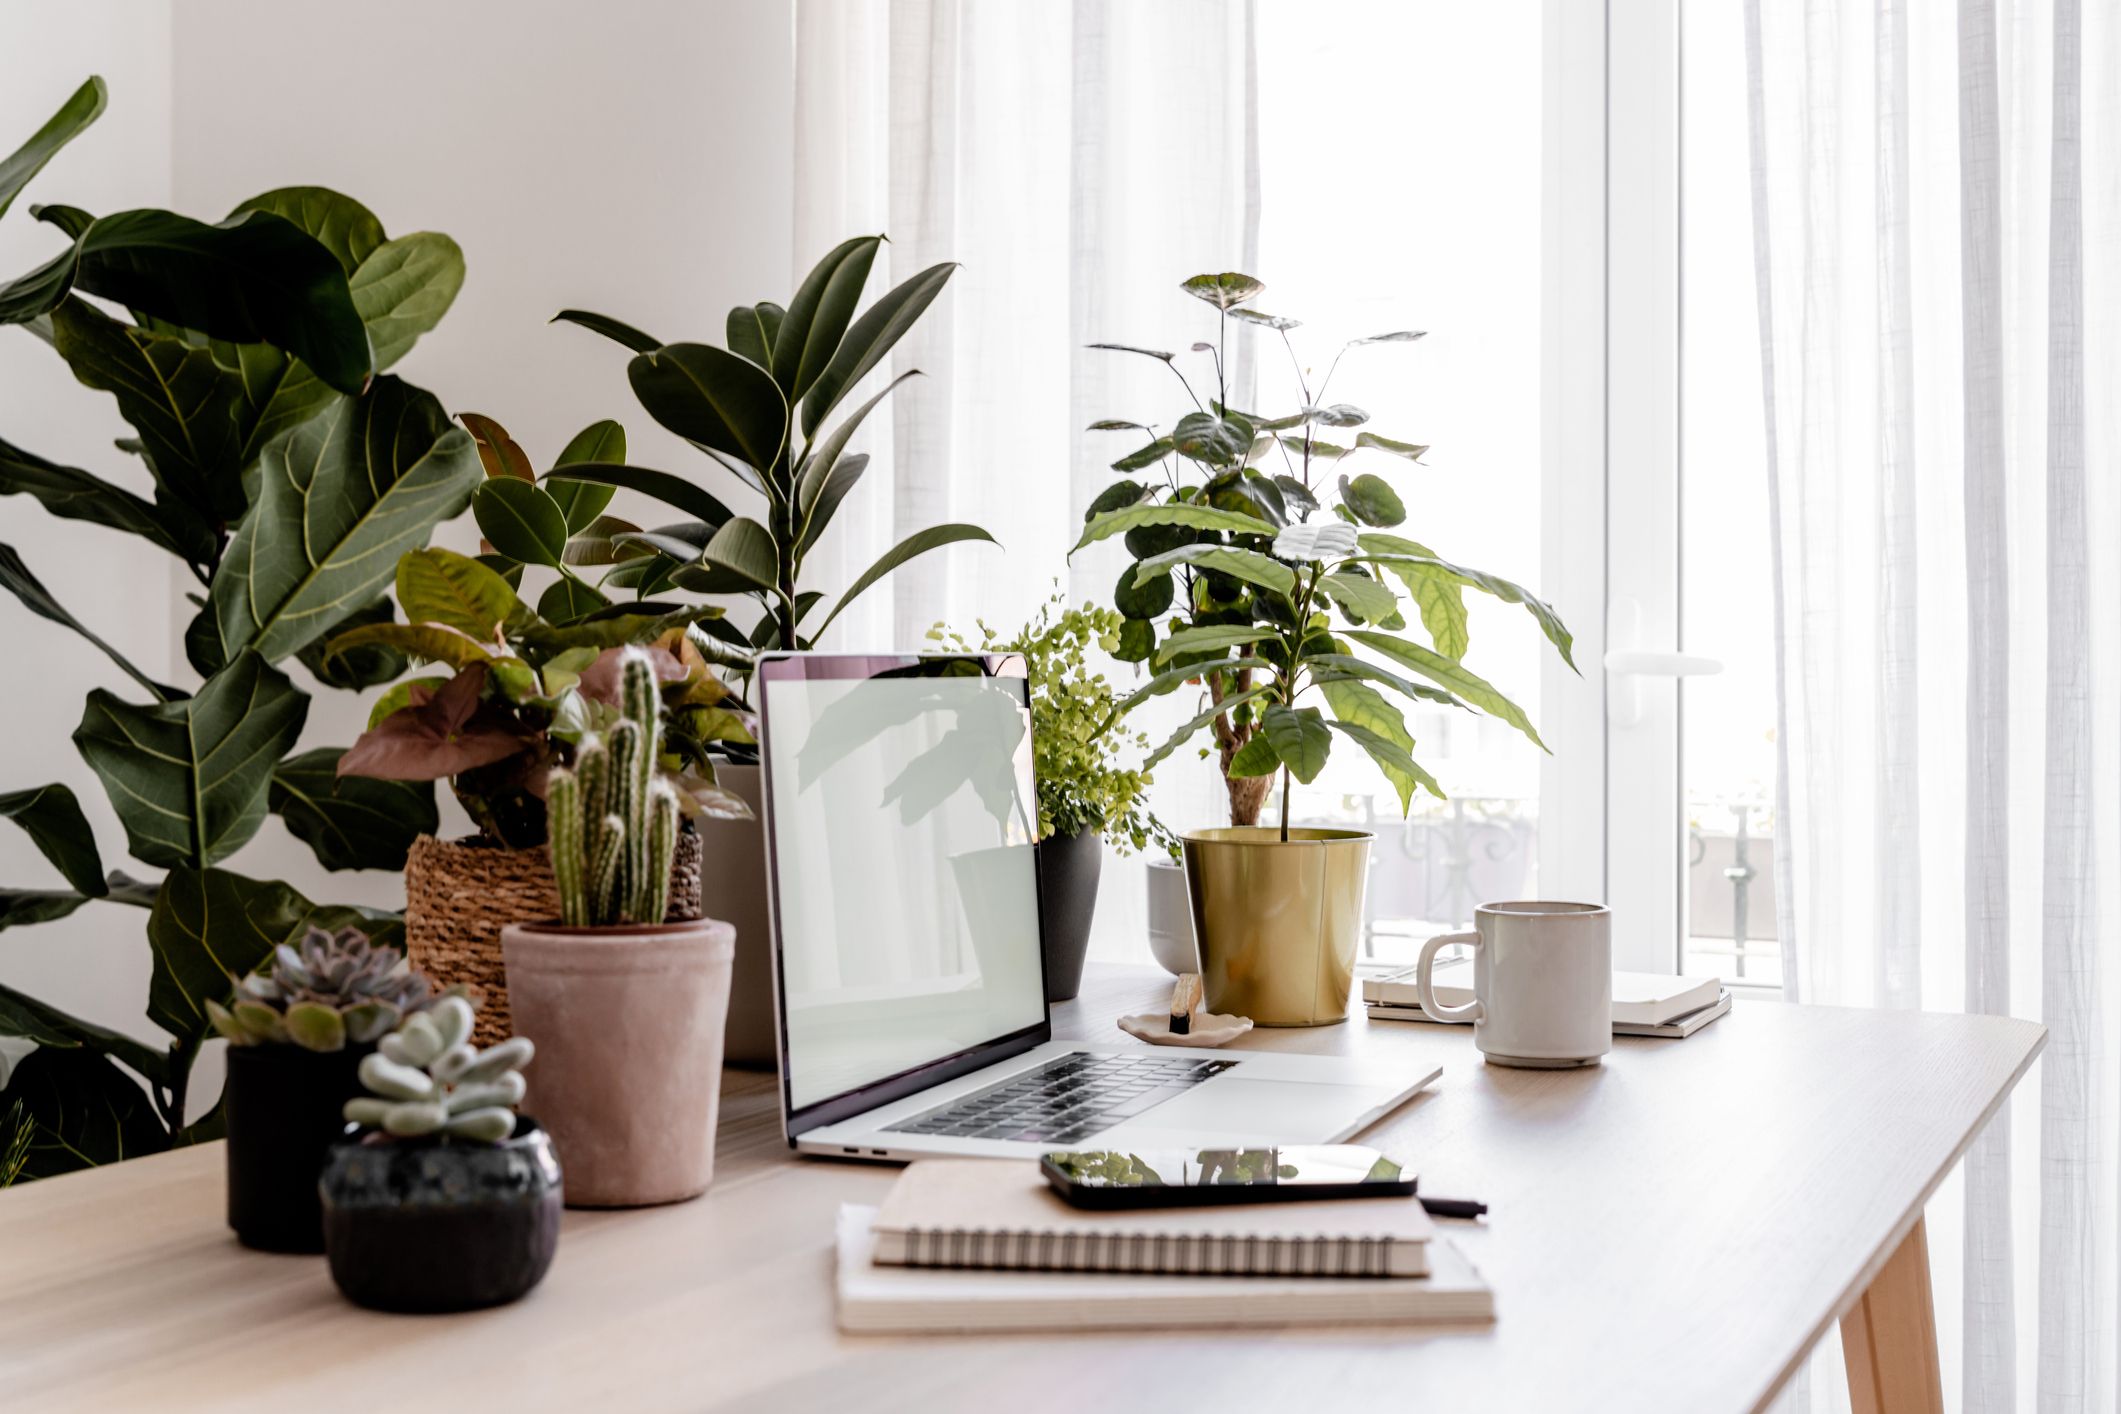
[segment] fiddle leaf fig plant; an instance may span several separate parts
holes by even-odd
[[[1194,406],[1164,432],[1147,423],[1108,419],[1091,428],[1149,434],[1150,442],[1112,464],[1127,475],[1094,498],[1077,550],[1119,535],[1131,559],[1114,591],[1122,614],[1117,656],[1149,665],[1152,674],[1125,705],[1199,683],[1205,705],[1145,761],[1147,770],[1204,729],[1212,731],[1235,825],[1254,825],[1274,777],[1282,778],[1280,828],[1287,839],[1290,781],[1309,782],[1324,768],[1336,735],[1354,743],[1384,772],[1407,811],[1416,790],[1443,791],[1416,759],[1402,703],[1437,703],[1498,717],[1545,749],[1525,712],[1462,663],[1468,644],[1465,590],[1523,605],[1571,668],[1571,635],[1550,607],[1516,584],[1442,558],[1425,545],[1390,531],[1408,518],[1404,497],[1384,475],[1347,471],[1358,455],[1381,467],[1418,462],[1428,447],[1360,430],[1344,442],[1320,434],[1365,427],[1367,411],[1326,399],[1341,358],[1357,347],[1418,341],[1420,331],[1394,331],[1346,343],[1315,386],[1289,335],[1301,322],[1250,307],[1265,285],[1246,274],[1191,277],[1181,288],[1216,309],[1215,339],[1195,346],[1211,358],[1212,394],[1204,398],[1170,353],[1118,344],[1093,345],[1157,359],[1169,366]],[[1224,375],[1232,323],[1277,337],[1291,360],[1301,401],[1293,412],[1272,417],[1230,408]],[[1430,641],[1411,636],[1409,609]]]
[[[686,476],[599,459],[554,467],[546,483],[554,497],[568,481],[631,488],[672,507],[686,519],[648,531],[624,530],[607,537],[619,550],[653,552],[620,567],[626,577],[714,596],[735,595],[756,601],[762,611],[744,646],[809,648],[859,594],[907,561],[947,544],[994,538],[978,526],[956,523],[928,527],[905,537],[852,582],[814,624],[809,620],[826,595],[801,586],[804,562],[867,467],[868,455],[848,450],[865,417],[915,371],[903,372],[828,428],[825,423],[937,298],[956,267],[938,263],[895,287],[857,315],[857,307],[883,236],[863,236],[839,244],[808,274],[787,306],[766,302],[732,308],[726,322],[726,345],[665,342],[608,316],[567,309],[554,318],[587,328],[633,351],[627,372],[636,396],[654,420],[731,473],[760,503],[757,517],[737,514]],[[525,540],[523,548],[545,552],[550,544]]]
[[[432,786],[340,778],[337,747],[293,753],[311,704],[289,661],[329,688],[359,688],[397,676],[406,660],[387,644],[323,669],[323,642],[340,627],[390,623],[390,564],[467,505],[481,476],[476,448],[430,394],[385,372],[446,314],[463,280],[463,255],[447,236],[426,232],[393,238],[359,201],[319,187],[264,192],[213,224],[159,209],[95,215],[67,205],[32,206],[57,245],[43,264],[0,286],[0,325],[24,325],[133,428],[111,479],[0,441],[0,495],[29,495],[49,514],[88,523],[169,557],[198,583],[182,653],[199,679],[196,687],[160,682],[63,605],[16,548],[0,544],[0,583],[28,613],[81,636],[112,662],[112,681],[89,692],[73,745],[106,793],[133,859],[164,873],[150,882],[105,867],[97,839],[71,790],[58,783],[0,790],[0,812],[24,830],[66,886],[0,887],[0,929],[60,919],[94,903],[142,909],[152,962],[145,1017],[167,1037],[155,1045],[0,984],[0,1036],[36,1046],[8,1072],[0,1113],[18,1104],[31,1131],[20,1172],[31,1179],[212,1136],[218,1117],[188,1123],[191,1066],[204,1040],[235,1005],[232,982],[313,927],[356,931],[384,949],[402,945],[396,915],[313,902],[287,885],[225,868],[276,813],[327,869],[400,867],[413,837],[438,825]],[[0,160],[0,214],[108,101],[101,79],[89,79],[25,145]]]

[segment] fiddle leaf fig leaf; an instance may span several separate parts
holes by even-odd
[[[108,104],[108,89],[102,78],[93,76],[84,82],[27,142],[0,161],[0,216],[4,214],[19,194],[53,156],[99,118]]]
[[[267,211],[290,222],[329,249],[349,277],[386,239],[381,221],[364,205],[331,189],[314,186],[296,186],[267,191],[240,204],[229,214],[236,218],[252,211]]]
[[[373,346],[376,372],[387,371],[408,353],[420,337],[437,326],[460,292],[465,276],[465,260],[460,246],[449,236],[433,232],[418,232],[384,242],[363,259],[349,281],[355,307]]]
[[[83,471],[53,463],[0,440],[0,494],[32,494],[52,515],[91,523],[139,536],[190,563],[203,563],[210,558],[216,545],[212,528],[185,504],[169,500],[158,505]]]
[[[206,681],[193,698],[144,707],[124,702],[103,688],[92,691],[73,741],[103,783],[126,834],[131,853],[145,863],[172,868],[203,867],[228,856],[254,836],[266,813],[266,791],[274,765],[294,745],[306,717],[309,699],[255,654],[247,651]]]
[[[563,481],[582,481],[635,490],[687,514],[696,520],[717,526],[731,518],[731,510],[703,488],[681,476],[649,468],[599,462],[595,463],[572,463],[549,472],[545,480],[548,487]]]
[[[433,525],[461,513],[481,477],[471,437],[452,425],[433,396],[386,374],[366,395],[343,400],[268,449],[261,463],[257,499],[239,524],[213,583],[210,599],[225,656],[249,648],[271,662],[290,655],[346,619],[390,584],[397,556],[424,543]]]
[[[98,898],[108,891],[93,833],[71,789],[60,783],[24,790],[0,793],[0,816],[11,819],[26,832],[41,853],[79,893]]]
[[[109,1058],[90,1049],[43,1044],[13,1068],[0,1095],[0,1114],[10,1113],[17,1103],[32,1126],[24,1165],[18,1178],[40,1179],[113,1163],[168,1148],[168,1137],[141,1085],[116,1067]]]
[[[268,797],[268,808],[283,819],[291,833],[308,846],[327,870],[372,869],[400,871],[417,836],[439,830],[439,816],[432,782],[389,780],[337,773],[344,750],[326,747],[304,752],[280,762],[273,772]]]

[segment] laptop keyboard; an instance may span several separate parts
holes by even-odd
[[[1073,1053],[886,1128],[888,1132],[1055,1144],[1071,1144],[1144,1113],[1238,1063],[1230,1060],[1205,1060],[1157,1055],[1110,1056]]]

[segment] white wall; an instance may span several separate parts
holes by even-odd
[[[210,220],[263,189],[295,184],[330,185],[370,205],[392,235],[428,228],[450,233],[466,251],[468,280],[451,314],[396,371],[439,395],[446,408],[497,417],[543,466],[578,428],[607,415],[626,423],[634,462],[697,470],[705,460],[647,422],[626,386],[623,350],[583,330],[545,322],[568,305],[608,312],[669,339],[721,337],[728,307],[791,293],[792,32],[789,0],[451,0],[369,0],[359,12],[276,0],[187,0],[175,9],[128,0],[70,1],[0,9],[0,140],[12,146],[91,70],[112,80],[113,110],[29,194],[102,209],[161,204]],[[113,535],[54,520],[21,498],[0,499],[0,526],[70,605],[140,653],[143,668],[187,680],[174,629],[190,614],[178,591],[189,578]],[[50,680],[12,694],[0,743],[0,787],[64,778],[84,797],[109,863],[119,862],[123,837],[66,739],[88,687],[113,681],[91,649],[1,603],[0,633],[11,654],[34,652]],[[112,1025],[146,1027],[142,915],[97,906],[62,924],[0,935],[0,978]],[[107,446],[122,430],[103,397],[76,386],[52,353],[17,331],[0,332],[0,436],[107,473],[124,461]],[[247,874],[284,878],[317,900],[400,904],[398,875],[325,874],[274,819],[232,865]],[[318,687],[303,745],[346,744],[365,720],[367,699]],[[0,835],[0,878],[29,883],[52,875],[16,831]],[[42,247],[18,212],[0,230],[0,270],[24,269]],[[194,1090],[208,1102],[218,1091],[218,1057],[208,1056]],[[466,550],[477,540],[468,516],[438,538]]]

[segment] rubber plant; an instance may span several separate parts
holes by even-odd
[[[1571,636],[1552,608],[1510,581],[1443,559],[1422,543],[1391,532],[1406,520],[1405,500],[1383,475],[1341,469],[1366,451],[1386,465],[1416,463],[1428,448],[1360,429],[1348,443],[1329,441],[1321,430],[1365,428],[1367,411],[1326,399],[1341,357],[1358,346],[1415,342],[1420,331],[1397,331],[1355,340],[1341,348],[1315,387],[1289,336],[1301,323],[1250,307],[1265,286],[1235,272],[1193,276],[1181,288],[1216,309],[1215,340],[1194,346],[1212,359],[1212,393],[1204,398],[1172,353],[1117,344],[1092,346],[1156,358],[1170,367],[1194,406],[1166,430],[1128,419],[1093,422],[1091,429],[1146,433],[1148,443],[1112,464],[1127,475],[1094,498],[1077,549],[1120,535],[1131,558],[1114,591],[1125,619],[1116,656],[1148,663],[1154,672],[1124,705],[1200,683],[1205,706],[1144,761],[1145,771],[1204,729],[1211,730],[1228,790],[1232,824],[1255,825],[1274,776],[1281,775],[1281,828],[1286,839],[1290,780],[1309,783],[1325,767],[1335,732],[1359,745],[1390,780],[1406,812],[1416,788],[1443,793],[1412,755],[1415,744],[1398,702],[1433,702],[1496,716],[1544,747],[1525,712],[1463,663],[1469,644],[1465,590],[1523,605],[1572,670]],[[1232,323],[1275,336],[1289,353],[1302,403],[1275,418],[1231,408],[1224,379]],[[1410,609],[1429,640],[1425,644],[1408,633]]]
[[[601,585],[647,595],[671,588],[754,600],[762,611],[748,632],[726,623],[702,626],[725,642],[740,671],[751,649],[812,646],[854,599],[902,563],[946,544],[994,538],[978,526],[954,523],[928,527],[906,536],[853,581],[813,625],[824,592],[802,585],[804,562],[869,464],[869,457],[848,447],[866,416],[917,370],[903,371],[829,427],[826,422],[936,300],[956,267],[938,263],[901,283],[856,315],[882,236],[863,236],[840,243],[807,275],[786,307],[769,301],[732,308],[726,320],[726,347],[696,342],[668,343],[612,318],[574,309],[555,316],[603,335],[633,351],[627,374],[638,400],[654,420],[729,471],[761,502],[760,518],[737,514],[690,476],[611,461],[583,461],[553,468],[538,490],[557,502],[571,482],[630,488],[673,508],[685,519],[658,527],[594,537],[585,526],[571,541],[607,539],[609,548],[577,552],[575,563],[588,563],[587,554],[609,554],[615,564]],[[527,515],[551,527],[555,508],[540,504]],[[499,494],[526,505],[537,499],[512,488]]]
[[[390,946],[402,941],[396,915],[311,901],[289,886],[226,867],[274,812],[328,869],[399,868],[413,837],[437,822],[432,786],[339,777],[336,747],[293,753],[310,697],[285,671],[292,659],[321,685],[354,690],[396,677],[405,662],[387,649],[324,661],[323,639],[342,624],[388,620],[390,565],[467,504],[481,476],[474,444],[429,394],[385,372],[446,314],[464,278],[462,252],[436,232],[389,238],[372,212],[340,193],[307,186],[264,193],[216,224],[157,209],[93,215],[56,204],[31,209],[61,240],[47,262],[0,287],[0,320],[45,340],[85,386],[110,395],[136,435],[119,443],[150,496],[0,440],[0,493],[34,496],[50,514],[95,525],[168,556],[198,583],[184,653],[202,681],[190,688],[157,682],[59,603],[15,547],[0,545],[0,582],[30,613],[83,636],[111,659],[115,685],[90,691],[73,744],[105,788],[134,860],[163,874],[151,881],[106,868],[86,817],[63,783],[0,791],[0,812],[27,832],[66,887],[0,887],[0,929],[59,919],[93,903],[144,909],[152,962],[146,1015],[168,1038],[154,1045],[0,985],[0,1035],[36,1043],[0,1092],[0,1114],[19,1103],[33,1128],[22,1173],[33,1178],[165,1148],[216,1132],[217,1115],[186,1125],[191,1065],[212,1024],[206,1003],[230,1000],[232,981],[313,926],[357,929]],[[93,77],[23,146],[0,162],[0,216],[51,157],[103,112],[106,89]]]

